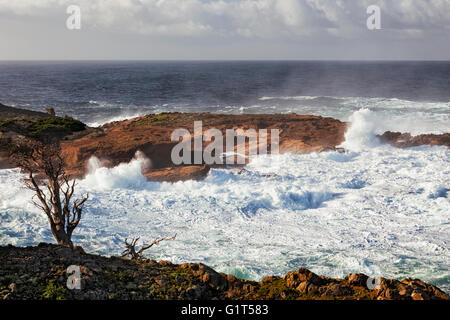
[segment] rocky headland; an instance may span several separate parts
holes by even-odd
[[[175,166],[171,160],[171,150],[179,142],[171,140],[171,134],[176,129],[182,128],[188,130],[194,139],[194,121],[203,121],[203,132],[211,128],[217,128],[225,136],[226,129],[253,129],[257,131],[261,129],[279,129],[279,153],[307,153],[334,150],[343,142],[347,124],[336,119],[317,116],[291,114],[251,114],[233,115],[202,113],[171,113],[151,114],[133,119],[109,123],[97,128],[91,128],[70,117],[57,117],[53,114],[32,111],[8,107],[0,104],[0,168],[12,167],[9,161],[8,151],[13,143],[24,136],[34,138],[45,136],[57,137],[61,141],[62,151],[68,166],[68,171],[73,177],[82,178],[87,172],[87,162],[93,156],[99,158],[104,166],[112,167],[124,162],[129,162],[138,150],[151,160],[151,164],[143,173],[150,180],[175,182],[180,180],[203,179],[209,171],[210,167],[204,164]],[[450,133],[438,135],[421,135],[413,137],[407,133],[388,132],[378,136],[380,141],[398,147],[406,147],[422,145],[444,145],[450,148]],[[202,142],[204,147],[210,142]],[[248,139],[245,143],[248,149]]]
[[[363,274],[349,274],[343,279],[335,279],[315,274],[303,268],[288,273],[282,277],[276,276],[266,276],[259,282],[240,279],[230,274],[219,273],[207,266],[199,263],[174,264],[168,261],[134,260],[116,257],[105,257],[86,253],[80,248],[74,250],[64,247],[42,243],[35,247],[21,248],[12,246],[0,247],[0,299],[52,299],[56,300],[71,299],[90,299],[99,300],[116,299],[135,300],[158,299],[200,299],[263,300],[267,299],[284,300],[450,300],[450,296],[434,286],[417,279],[406,278],[399,280],[381,278],[371,290],[367,285],[367,276]],[[69,275],[66,270],[70,265],[79,266],[81,271],[81,289],[69,290],[66,285]]]

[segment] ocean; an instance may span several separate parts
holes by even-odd
[[[74,242],[93,252],[116,256],[123,248],[123,239],[139,235],[145,242],[160,236],[178,235],[176,240],[162,243],[148,252],[150,258],[183,262],[202,262],[217,269],[243,278],[259,280],[265,275],[280,274],[302,267],[327,276],[342,277],[351,272],[361,272],[369,275],[397,278],[410,277],[419,278],[450,292],[450,149],[425,146],[403,149],[379,144],[374,136],[387,130],[409,132],[413,134],[450,132],[450,62],[278,62],[274,61],[200,62],[162,62],[0,62],[0,102],[6,105],[42,111],[46,107],[54,107],[58,115],[69,115],[95,126],[108,122],[156,112],[277,113],[294,113],[328,116],[351,122],[344,145],[346,153],[330,151],[316,154],[264,156],[254,159],[242,175],[233,170],[213,169],[205,180],[171,183],[147,182],[140,170],[145,159],[139,158],[111,169],[98,167],[93,160],[89,175],[79,183],[78,192],[89,192],[90,198],[84,218],[74,235]],[[35,245],[42,241],[53,242],[45,217],[30,204],[31,192],[23,188],[22,175],[16,170],[0,170],[0,244]]]
[[[450,62],[240,62],[0,62],[0,103],[42,111],[46,105],[54,107],[58,114],[72,116],[91,125],[99,125],[106,121],[122,119],[154,112],[176,111],[232,113],[284,113],[291,112],[329,116],[345,120],[354,112],[362,108],[370,108],[385,116],[385,125],[389,129],[406,130],[415,132],[448,132],[450,103]]]

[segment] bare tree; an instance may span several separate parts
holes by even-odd
[[[143,259],[143,252],[148,249],[162,241],[169,240],[173,240],[176,238],[176,234],[172,237],[166,237],[154,240],[153,242],[147,245],[145,245],[140,249],[136,252],[136,244],[140,237],[133,239],[132,240],[129,244],[126,237],[125,241],[126,249],[122,252],[122,257],[126,257],[129,256],[133,259],[135,259],[139,260]]]
[[[43,142],[31,140],[27,140],[17,145],[11,156],[12,162],[28,174],[28,179],[25,180],[25,186],[35,192],[32,201],[34,205],[45,213],[48,219],[52,233],[58,244],[67,247],[73,248],[72,238],[72,234],[74,230],[78,225],[81,219],[84,205],[88,198],[88,194],[79,200],[71,201],[75,190],[76,182],[75,178],[71,181],[65,170],[65,162],[61,155],[61,149],[59,143],[53,142]]]

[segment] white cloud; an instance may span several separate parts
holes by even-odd
[[[450,59],[450,0],[242,0],[0,0],[0,37],[4,45],[0,51],[0,59],[414,59]],[[80,5],[82,15],[80,31],[72,32],[66,28],[66,8],[72,4]],[[370,31],[366,28],[367,7],[374,4],[381,6],[382,30]]]
[[[122,33],[134,33],[159,36],[181,36],[200,37],[204,36],[273,38],[282,37],[314,36],[322,34],[334,37],[355,37],[365,32],[366,9],[368,5],[376,3],[382,8],[382,26],[400,33],[405,37],[415,37],[423,31],[437,29],[449,32],[450,26],[450,0],[433,0],[429,1],[415,0],[338,0],[334,1],[326,0],[211,0],[207,1],[194,0],[19,0],[0,0],[0,14],[19,19],[34,16],[44,19],[65,16],[65,7],[71,4],[77,4],[81,7],[83,27]]]

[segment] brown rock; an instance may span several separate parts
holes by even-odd
[[[289,272],[282,278],[286,281],[286,286],[292,288],[297,288],[300,284],[300,283],[304,281],[309,281],[307,282],[312,283],[319,286],[324,283],[324,282],[323,278],[322,278],[308,270],[303,268],[300,268],[300,269],[294,272]]]
[[[187,179],[201,179],[208,173],[209,167],[200,165],[196,166],[186,164],[178,167],[171,162],[171,150],[177,142],[171,141],[171,133],[177,128],[186,128],[193,136],[193,123],[197,120],[203,120],[203,132],[213,127],[223,132],[225,138],[225,129],[268,129],[280,129],[280,141],[279,148],[280,152],[306,153],[333,149],[343,141],[346,128],[346,124],[335,119],[316,116],[310,116],[291,114],[229,115],[205,113],[165,113],[158,115],[151,115],[124,121],[107,124],[102,127],[103,134],[94,133],[62,142],[63,154],[71,170],[70,174],[77,176],[83,176],[86,172],[86,164],[89,158],[94,155],[103,160],[106,166],[115,166],[123,162],[129,162],[138,150],[151,160],[151,166],[145,169],[144,173],[148,179],[162,181],[175,181]],[[211,142],[204,142],[204,147]]]
[[[173,265],[170,261],[164,260],[162,260],[157,263],[161,266],[171,266]]]
[[[394,292],[390,289],[389,288],[385,290],[383,294],[385,295],[383,296],[390,300],[394,298],[395,297]]]
[[[19,248],[11,246],[0,246],[0,267],[0,282],[10,287],[0,290],[0,299],[27,299],[40,296],[41,292],[37,292],[37,284],[45,284],[50,279],[62,279],[57,285],[64,285],[66,265],[75,264],[82,266],[83,290],[66,291],[69,299],[153,299],[157,298],[182,299],[289,299],[305,298],[300,292],[308,293],[307,299],[377,299],[381,300],[434,299],[450,300],[450,296],[444,293],[438,288],[417,279],[392,280],[384,279],[380,290],[362,290],[361,286],[353,286],[350,282],[356,279],[347,276],[346,280],[322,277],[303,269],[288,273],[280,283],[280,277],[266,277],[261,283],[238,279],[231,275],[219,274],[207,266],[198,263],[163,266],[152,261],[139,261],[117,258],[110,258],[89,254],[74,254],[63,260],[57,252],[60,248],[55,245],[43,244],[35,247]],[[25,279],[18,279],[14,274],[26,274]],[[118,268],[113,274],[104,270],[112,270],[114,265]],[[291,285],[298,284],[292,289],[286,289],[287,282]],[[85,264],[97,267],[88,269]],[[38,268],[29,268],[30,263]],[[12,286],[12,281],[18,287]],[[312,282],[319,281],[320,285]],[[183,273],[178,269],[183,268]]]
[[[157,169],[153,169],[148,171],[144,174],[148,180],[155,181],[164,181],[171,182],[191,180],[200,180],[206,177],[210,170],[210,166],[206,165],[198,165],[196,166],[177,166],[165,168]]]
[[[308,294],[313,295],[315,295],[319,293],[319,287],[313,284],[310,284],[308,287]]]
[[[194,263],[184,263],[180,265],[180,268],[185,269],[193,269],[194,267],[195,266],[198,270],[198,265]]]
[[[406,286],[399,286],[397,288],[398,290],[398,294],[401,296],[405,296],[410,295],[411,291],[411,289]]]
[[[195,285],[190,287],[186,290],[186,294],[189,298],[196,299],[201,299],[205,294],[205,288],[197,285]]]
[[[250,284],[246,283],[248,284],[244,284],[242,288],[243,288],[244,292],[249,293],[253,292],[254,290],[254,286]]]
[[[202,282],[206,283],[210,281],[211,277],[210,274],[206,273],[207,274],[204,274],[201,280],[202,280]]]
[[[276,276],[266,276],[262,278],[261,284],[273,283],[271,282],[273,282],[280,279],[280,277]]]
[[[365,275],[360,273],[352,273],[347,276],[347,280],[350,285],[357,286],[365,287],[367,286],[367,282],[368,276]]]
[[[352,294],[353,291],[352,290],[350,287],[336,283],[335,283],[328,286],[324,294],[326,296],[343,296]]]
[[[54,108],[50,107],[46,108],[45,109],[47,114],[53,117],[56,115]]]
[[[14,293],[17,289],[17,287],[15,283],[11,283],[8,287],[10,289],[11,293]]]
[[[159,285],[161,287],[165,287],[167,283],[167,281],[164,277],[160,276],[159,276],[155,279],[155,283]]]
[[[445,146],[450,147],[450,133],[438,134],[423,134],[416,136],[412,136],[408,133],[386,131],[383,135],[378,136],[381,142],[390,144],[394,146],[403,148],[423,145],[441,145]]]
[[[296,288],[299,292],[306,293],[308,292],[308,288],[309,284],[308,281],[305,281],[301,282],[299,286]]]
[[[422,292],[413,291],[412,295],[411,293],[411,298],[414,300],[427,300],[429,299],[428,295]]]
[[[225,276],[227,277],[226,278],[229,283],[234,283],[238,280],[237,279],[234,275],[229,274]]]

